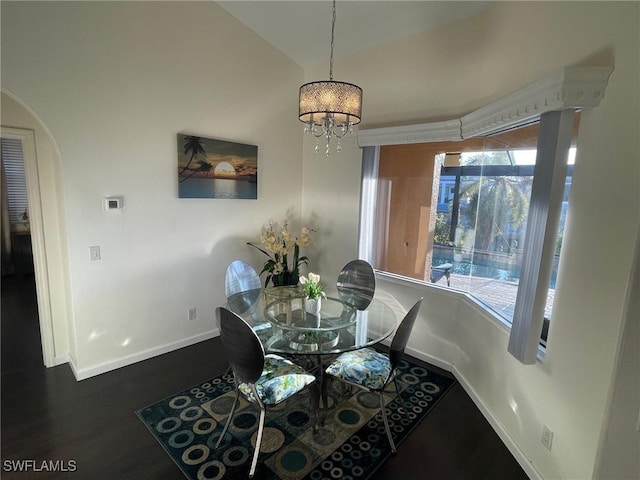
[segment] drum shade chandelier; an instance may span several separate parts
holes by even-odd
[[[330,155],[332,139],[336,140],[336,151],[341,152],[340,140],[350,133],[354,133],[354,126],[361,122],[362,96],[362,89],[354,84],[333,80],[334,35],[336,18],[336,4],[334,0],[331,34],[331,42],[329,80],[319,81],[307,83],[301,86],[299,92],[299,118],[305,125],[304,131],[317,139],[315,150],[318,154],[320,138],[324,137],[326,142],[326,155]]]

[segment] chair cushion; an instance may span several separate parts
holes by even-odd
[[[375,390],[383,388],[391,372],[391,364],[389,358],[385,355],[369,348],[365,348],[359,350],[343,353],[326,369],[326,373],[350,383],[360,385],[370,389]]]
[[[265,355],[265,362],[262,374],[256,383],[256,390],[262,402],[268,405],[274,405],[284,400],[303,389],[315,380],[314,376],[308,373],[301,367],[288,360],[273,354]],[[249,384],[241,383],[238,388],[248,400],[252,401],[256,400]]]

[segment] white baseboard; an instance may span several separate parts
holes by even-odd
[[[451,372],[467,393],[516,460],[523,469],[529,478],[533,480],[544,480],[540,473],[536,470],[530,460],[504,428],[498,420],[480,398],[475,390],[470,384],[464,375],[452,364],[436,357],[432,356],[414,348],[407,347],[405,351],[407,354],[450,372]],[[383,342],[388,344],[390,342]]]
[[[78,369],[75,362],[69,357],[69,364],[74,374],[75,378],[79,381],[145,360],[185,347],[196,344],[215,337],[219,335],[218,329],[213,329],[206,332],[157,347],[146,350],[111,361],[86,368]]]
[[[57,366],[69,362],[69,357],[66,355],[60,355],[62,356],[58,356],[54,357],[54,362],[53,366]]]
[[[458,381],[489,423],[530,479],[535,480],[544,480],[540,473],[533,465],[530,460],[504,428],[503,426],[481,399],[475,390],[470,384],[464,375],[454,366],[452,372]]]
[[[415,358],[419,359],[449,372],[453,373],[454,368],[452,364],[437,358],[415,349],[408,347],[405,350],[405,352]]]

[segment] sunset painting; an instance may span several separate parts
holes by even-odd
[[[257,199],[257,146],[207,138],[203,137],[183,134],[178,134],[178,188],[179,198],[209,198],[232,199]]]

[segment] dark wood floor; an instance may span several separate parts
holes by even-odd
[[[2,278],[2,301],[1,454],[3,479],[52,478],[130,479],[181,479],[183,475],[133,412],[166,396],[225,372],[228,364],[213,351],[219,351],[217,338],[76,383],[68,365],[45,369],[42,365],[34,288],[27,280]],[[389,459],[374,476],[375,480],[394,479],[524,480],[528,478],[460,385],[457,384],[401,446],[396,456]],[[77,467],[76,473],[12,473],[5,470],[6,460],[74,460]]]

